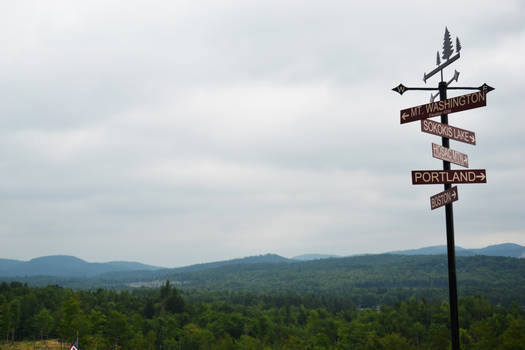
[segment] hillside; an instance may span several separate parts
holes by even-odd
[[[445,255],[404,255],[383,254],[338,258],[333,258],[301,262],[290,262],[287,258],[282,262],[256,262],[265,259],[265,256],[247,259],[251,263],[243,263],[244,259],[235,260],[223,265],[213,264],[192,269],[184,268],[133,272],[109,273],[89,278],[32,277],[22,278],[3,278],[7,283],[14,280],[37,286],[53,284],[80,289],[106,288],[115,289],[126,289],[136,287],[155,287],[168,280],[181,289],[191,294],[214,293],[247,293],[271,295],[290,292],[301,295],[329,295],[342,297],[360,305],[391,304],[400,299],[405,299],[411,296],[422,297],[429,299],[447,299],[448,289],[447,259]],[[459,296],[485,295],[493,302],[506,305],[515,300],[525,305],[525,259],[483,256],[457,257],[457,267]],[[272,256],[270,260],[279,258]]]
[[[456,256],[473,256],[477,255],[510,257],[521,258],[525,258],[525,247],[517,244],[509,243],[505,243],[503,244],[493,245],[478,249],[467,249],[457,246],[456,247]],[[447,254],[447,245],[440,245],[438,246],[433,246],[410,250],[394,251],[388,253],[392,254],[409,255],[430,255]]]
[[[20,277],[43,276],[66,277],[91,277],[110,272],[119,272],[144,270],[151,271],[160,268],[135,262],[119,262],[119,261],[103,263],[90,263],[76,257],[64,255],[49,256],[36,258],[29,261],[24,261],[5,259],[0,259],[0,277]]]
[[[331,258],[336,258],[341,256],[326,254],[303,254],[301,255],[300,255],[292,257],[292,260],[305,261],[315,260]]]

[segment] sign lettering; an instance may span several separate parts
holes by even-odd
[[[457,186],[454,186],[454,187],[430,197],[431,210],[433,210],[442,206],[444,206],[458,200],[458,193]]]
[[[421,120],[421,131],[427,133],[447,138],[466,143],[474,145],[476,144],[476,138],[474,132],[458,128],[445,124],[439,123],[429,119]]]
[[[412,171],[412,184],[416,185],[435,184],[445,184],[468,183],[486,183],[486,176],[485,169],[473,169],[471,170],[416,170]]]
[[[468,156],[465,154],[459,152],[452,149],[447,148],[434,143],[432,143],[432,153],[433,157],[442,160],[446,161],[468,168]]]
[[[432,117],[444,114],[448,114],[484,106],[486,106],[486,95],[485,91],[480,91],[474,93],[468,94],[426,104],[405,109],[400,111],[400,120],[401,124],[429,118]]]

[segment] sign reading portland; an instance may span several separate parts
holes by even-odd
[[[485,90],[473,93],[451,98],[405,109],[400,111],[400,123],[402,124],[432,117],[444,114],[448,114],[475,108],[486,106],[486,95]]]
[[[444,184],[465,183],[486,183],[486,173],[485,169],[474,169],[470,170],[416,170],[412,171],[412,184],[415,185]]]

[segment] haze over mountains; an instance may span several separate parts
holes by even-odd
[[[117,261],[102,263],[91,263],[72,256],[60,255],[41,257],[26,261],[7,259],[0,259],[0,277],[22,277],[45,276],[63,277],[86,278],[115,273],[122,275],[131,274],[138,271],[143,272],[161,270],[169,270],[175,272],[191,272],[232,265],[279,263],[287,263],[334,258],[341,258],[333,255],[319,254],[309,254],[297,256],[290,259],[273,254],[208,263],[194,265],[171,269],[134,262]],[[467,249],[456,246],[456,256],[472,256],[479,255],[525,258],[525,246],[509,243],[504,244],[494,245],[479,249]],[[446,246],[442,245],[410,250],[389,252],[386,254],[409,255],[433,255],[446,254]]]

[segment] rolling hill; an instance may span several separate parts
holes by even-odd
[[[134,262],[117,261],[104,263],[90,263],[76,257],[64,255],[55,255],[36,258],[28,261],[23,261],[8,259],[0,259],[0,277],[20,277],[43,276],[66,277],[91,277],[110,272],[139,271],[139,270],[150,271],[159,269],[161,268]]]
[[[525,258],[525,246],[511,243],[505,243],[503,244],[493,245],[478,249],[467,249],[457,246],[456,247],[456,256],[473,256],[477,255],[494,256],[499,256],[521,258]],[[433,246],[410,250],[394,251],[388,253],[403,255],[428,255],[447,254],[447,245],[440,245],[438,246]]]

